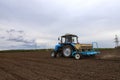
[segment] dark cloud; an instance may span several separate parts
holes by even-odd
[[[24,34],[24,31],[23,30],[19,30],[11,29],[6,31],[8,34],[18,32],[16,33],[23,34]]]
[[[6,40],[16,42],[21,42],[25,44],[34,44],[35,42],[34,38],[32,41],[31,39],[27,40],[25,39],[26,35],[25,37],[25,32],[22,30],[18,30],[18,31],[14,29],[11,29],[6,31],[7,32],[9,36],[10,37]]]
[[[4,36],[0,36],[0,39],[5,39],[5,37]]]
[[[19,38],[13,38],[9,39],[6,39],[9,41],[20,42],[28,44],[35,43],[35,41],[33,40],[26,40]]]

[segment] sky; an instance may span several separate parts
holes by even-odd
[[[115,47],[114,41],[115,35],[119,35],[117,36],[120,37],[120,4],[120,0],[0,0],[0,50],[19,49],[25,49],[48,48],[52,48],[56,45],[58,41],[58,37],[67,33],[75,34],[78,35],[80,44],[81,43],[85,43],[98,42],[100,48],[111,48]]]

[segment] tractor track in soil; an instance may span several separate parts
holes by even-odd
[[[50,52],[48,51],[43,51],[19,52],[13,52],[0,53],[0,80],[89,80],[120,80],[120,58],[117,57],[117,59],[113,58],[109,59],[101,58],[105,55],[108,54],[112,54],[116,51],[103,50],[101,54],[97,56],[99,58],[89,58],[89,57],[81,59],[82,60],[76,60],[73,58],[51,58],[50,56]],[[118,53],[117,56],[120,56]]]

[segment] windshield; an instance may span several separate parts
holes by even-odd
[[[61,37],[61,43],[78,43],[78,37],[68,36],[66,37]]]
[[[72,43],[78,43],[78,38],[76,37],[72,37]]]

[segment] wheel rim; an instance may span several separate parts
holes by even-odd
[[[66,48],[66,50],[65,48],[63,52],[66,57],[67,55],[67,57],[71,55],[71,49],[70,48]]]
[[[75,57],[75,59],[80,59],[80,54],[76,54]]]

